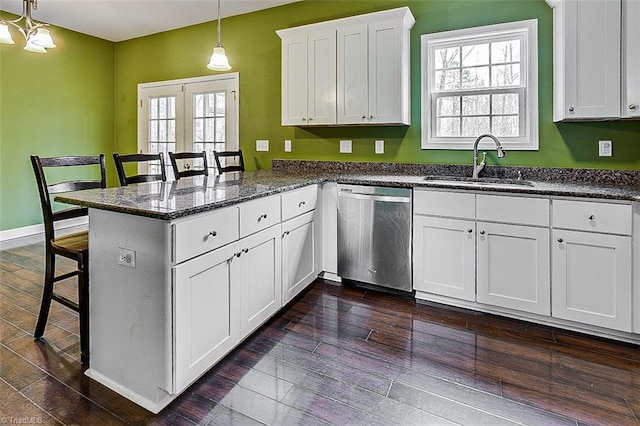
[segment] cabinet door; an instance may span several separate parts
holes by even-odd
[[[285,304],[293,298],[317,277],[319,270],[318,262],[317,237],[315,230],[314,216],[314,212],[310,212],[282,224],[282,272],[283,290],[282,303]]]
[[[475,222],[470,220],[461,220],[423,216],[414,216],[413,233],[414,240],[413,263],[413,281],[415,290],[467,300],[475,302]]]
[[[565,15],[563,20],[564,30],[565,50],[564,54],[566,68],[563,76],[565,87],[564,119],[613,118],[620,116],[620,97],[621,59],[620,55],[621,1],[599,0],[584,1],[574,0],[564,0]],[[555,34],[554,37],[562,37],[562,34]]]
[[[307,68],[308,76],[307,90],[308,100],[308,108],[307,125],[324,125],[336,123],[336,32],[332,30],[313,33],[308,35],[308,64]]]
[[[640,74],[638,70],[640,70],[640,2],[636,0],[623,0],[623,23],[623,41],[623,92],[622,115],[625,117],[640,117]]]
[[[552,267],[553,299],[552,316],[560,318],[628,332],[631,331],[631,292],[632,284],[631,277],[632,265],[631,237],[582,232],[553,230]]]
[[[368,36],[366,23],[337,29],[337,94],[338,98],[337,103],[338,124],[363,124],[368,123]]]
[[[477,301],[483,303],[544,315],[550,315],[550,265],[549,228],[544,228],[477,222]]]
[[[409,93],[408,82],[402,72],[403,66],[409,66],[403,64],[403,33],[402,22],[395,21],[371,23],[368,27],[368,40],[369,44],[368,67],[368,123],[385,123],[410,124],[408,109],[403,110],[403,99],[408,99]],[[405,56],[408,57],[408,39],[405,47],[407,50]]]
[[[239,241],[240,249],[241,300],[240,304],[241,332],[243,337],[247,335],[280,309],[282,298],[281,259],[281,227],[277,225],[243,239]]]
[[[240,326],[238,312],[240,299],[239,274],[239,262],[234,256],[238,249],[237,242],[179,265],[173,268],[173,304],[174,380],[174,393],[179,393],[233,348],[240,340]]]
[[[282,126],[291,125],[295,126],[306,125],[308,116],[307,107],[307,95],[308,75],[307,68],[308,64],[307,59],[307,38],[305,34],[301,36],[290,36],[282,40]]]

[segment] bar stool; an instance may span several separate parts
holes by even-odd
[[[214,156],[219,173],[221,174],[226,172],[243,171],[245,170],[244,161],[243,157],[242,150],[238,150],[236,151],[222,151],[220,152],[214,151]],[[221,166],[221,159],[225,160],[228,158],[239,158],[239,164],[237,165]]]
[[[52,300],[57,302],[79,313],[81,362],[85,364],[89,364],[89,281],[88,258],[88,230],[58,237],[55,236],[54,223],[61,220],[86,216],[88,212],[87,208],[75,207],[53,211],[51,194],[94,188],[106,188],[106,177],[105,158],[104,153],[97,156],[58,157],[42,158],[36,155],[30,156],[40,196],[45,230],[45,272],[42,301],[34,335],[34,339],[38,340],[43,336]],[[100,169],[100,180],[82,180],[64,181],[53,184],[48,183],[44,173],[44,168],[79,166],[98,165]],[[77,275],[78,287],[78,301],[76,302],[54,292],[54,283]],[[56,276],[56,256],[61,256],[74,260],[77,264],[76,270]]]
[[[206,151],[200,152],[182,152],[176,153],[170,152],[168,153],[176,180],[178,180],[183,177],[186,177],[200,175],[208,176],[208,165]],[[196,160],[201,158],[202,168],[193,168],[193,163],[186,162],[183,166],[185,170],[180,171],[177,160]]]
[[[155,154],[134,154],[120,155],[114,152],[113,157],[121,186],[127,186],[128,184],[137,183],[159,181],[166,181],[166,177],[164,157],[162,152]],[[127,176],[124,165],[126,163],[149,163],[152,162],[159,162],[160,171],[157,173],[137,174]]]

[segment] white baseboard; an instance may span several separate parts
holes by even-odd
[[[38,224],[29,226],[0,231],[0,241],[4,241],[44,233],[44,224]],[[88,224],[88,217],[82,217],[61,221],[55,224],[55,228],[56,230],[80,226]]]

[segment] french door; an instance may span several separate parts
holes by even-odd
[[[238,73],[230,73],[221,75],[142,84],[138,85],[138,151],[142,153],[164,153],[167,178],[173,180],[174,174],[169,161],[168,152],[192,151],[197,152],[206,151],[210,175],[216,173],[213,151],[236,150],[239,146],[238,130],[239,126],[238,108],[239,90],[239,80]],[[179,167],[189,168],[193,166],[189,161],[178,163]],[[150,164],[148,172],[153,172],[159,165]],[[141,172],[146,172],[146,165],[141,165]]]

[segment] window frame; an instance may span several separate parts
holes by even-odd
[[[539,150],[538,123],[538,50],[537,19],[512,22],[421,35],[421,125],[421,149],[444,149],[463,150],[472,149],[475,136],[437,137],[435,132],[436,128],[436,103],[438,98],[482,94],[494,94],[523,92],[523,101],[519,103],[519,111],[521,135],[517,137],[500,136],[499,139],[506,150]],[[435,66],[434,51],[438,48],[493,42],[514,37],[520,38],[522,44],[520,53],[521,75],[521,85],[496,88],[463,88],[453,91],[434,92]],[[494,143],[490,141],[480,142],[480,149],[491,149]]]

